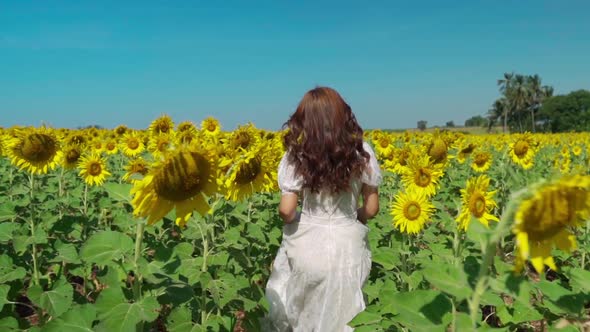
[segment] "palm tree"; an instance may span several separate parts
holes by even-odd
[[[509,108],[508,102],[506,98],[503,97],[496,100],[488,112],[488,117],[489,121],[488,126],[488,130],[490,130],[492,126],[496,123],[501,116],[503,119],[503,131],[505,134],[507,127],[507,120],[508,116]]]
[[[529,88],[528,81],[527,77],[523,75],[518,74],[514,76],[514,80],[511,85],[511,89],[507,91],[509,100],[513,111],[515,116],[517,117],[520,131],[523,131],[522,121],[521,121],[523,113],[529,107],[531,98],[531,92]]]

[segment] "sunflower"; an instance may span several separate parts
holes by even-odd
[[[104,150],[105,152],[105,145],[102,139],[100,138],[96,138],[89,143],[94,153],[101,154]]]
[[[577,157],[581,155],[583,150],[581,146],[578,144],[576,144],[572,149],[572,153]]]
[[[193,145],[171,151],[163,161],[155,163],[143,179],[135,182],[131,192],[133,196],[132,203],[135,216],[148,218],[147,223],[151,225],[165,217],[172,209],[176,208],[176,216],[175,223],[183,228],[191,216],[194,210],[203,215],[208,212],[209,207],[204,195],[212,195],[216,192],[215,167],[215,161],[209,153]]]
[[[82,150],[80,146],[78,145],[68,145],[63,148],[63,167],[67,169],[72,169],[77,167],[79,161],[81,156],[82,156]]]
[[[392,140],[390,136],[385,134],[381,134],[377,140],[373,141],[377,155],[381,157],[381,156],[385,156],[389,155],[393,151],[394,147]]]
[[[37,128],[20,128],[15,130],[12,137],[7,138],[5,142],[6,156],[10,159],[11,163],[21,169],[29,172],[33,174],[46,174],[49,170],[53,170],[60,162],[63,155],[60,148],[60,144],[56,136],[51,129],[44,127]]]
[[[526,133],[521,135],[516,136],[514,140],[509,146],[509,152],[513,162],[519,165],[525,169],[530,169],[533,165],[533,160],[535,156],[535,149],[536,143],[533,137],[530,133]]]
[[[150,125],[148,130],[151,135],[154,136],[161,134],[169,134],[173,132],[174,127],[174,123],[173,121],[169,115],[163,114],[152,122]]]
[[[208,117],[201,122],[201,128],[202,132],[209,136],[218,136],[221,131],[221,127],[219,122],[216,118],[212,117]]]
[[[448,155],[448,146],[446,142],[441,135],[435,134],[430,142],[428,146],[428,154],[433,162],[437,164],[446,162]]]
[[[87,143],[88,139],[84,133],[85,132],[79,131],[71,131],[66,137],[64,141],[65,146],[66,145],[79,145],[83,146]]]
[[[269,165],[271,151],[268,145],[264,144],[260,144],[259,146],[244,152],[233,160],[227,159],[220,164],[220,167],[231,164],[225,179],[226,198],[236,201],[239,201],[257,192],[266,192],[271,191],[276,180],[276,167]]]
[[[97,185],[102,185],[106,177],[112,175],[108,171],[106,167],[106,160],[99,155],[100,154],[90,153],[82,156],[78,163],[79,174],[84,180],[87,184],[92,186]]]
[[[492,156],[489,152],[483,151],[478,151],[473,154],[473,160],[471,166],[471,168],[477,172],[482,173],[487,171],[490,167],[492,163]]]
[[[127,126],[123,125],[119,125],[113,130],[116,135],[117,136],[121,137],[130,129]]]
[[[433,196],[436,192],[439,180],[443,175],[441,167],[432,163],[427,155],[418,155],[416,154],[407,160],[407,165],[406,169],[402,174],[402,181],[405,187],[411,190],[423,191],[427,197]]]
[[[179,144],[190,144],[198,135],[198,131],[193,123],[189,121],[186,121],[179,123],[177,127],[176,139]]]
[[[139,154],[143,151],[145,147],[143,141],[143,139],[139,133],[131,131],[126,132],[122,138],[120,143],[121,149],[125,155],[130,156],[128,157],[133,157]]]
[[[132,182],[137,181],[132,177],[138,176],[142,177],[146,175],[149,169],[148,164],[143,158],[140,157],[133,159],[132,158],[129,162],[124,168],[126,171],[122,178],[125,181]]]
[[[257,133],[257,129],[250,123],[246,125],[240,126],[235,130],[229,134],[229,137],[225,138],[226,146],[230,153],[235,154],[239,153],[241,151],[246,151],[254,147],[258,146],[259,140],[260,142],[260,137]]]
[[[173,143],[173,138],[171,134],[159,134],[159,135],[152,137],[148,145],[148,150],[155,158],[159,158],[167,151],[172,147]]]
[[[488,191],[490,178],[485,175],[480,175],[479,177],[468,180],[467,185],[465,189],[461,189],[462,205],[461,211],[459,215],[456,219],[459,225],[459,228],[466,231],[473,217],[485,226],[489,227],[489,221],[500,221],[497,217],[490,213],[492,209],[496,207],[496,203],[493,198],[496,192],[497,191]]]
[[[107,139],[104,144],[104,151],[109,155],[117,154],[118,152],[118,144],[119,146],[117,139],[114,137],[110,137],[112,138]]]
[[[516,269],[521,270],[525,260],[530,259],[533,266],[538,273],[543,273],[545,264],[553,270],[557,270],[551,251],[554,246],[564,251],[569,252],[575,249],[577,245],[574,233],[570,229],[581,225],[590,215],[590,176],[575,175],[573,176],[566,176],[553,181],[540,183],[518,204],[514,217],[515,223],[512,230],[516,237],[517,256]]]
[[[405,192],[401,192],[397,194],[391,208],[391,215],[393,216],[394,226],[399,229],[401,233],[415,234],[419,233],[424,227],[425,223],[429,221],[435,208],[425,195],[423,191],[408,190]]]

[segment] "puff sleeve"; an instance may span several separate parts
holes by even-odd
[[[303,181],[302,177],[295,174],[295,166],[289,162],[288,152],[283,155],[283,156],[279,164],[278,171],[278,184],[282,194],[295,193],[301,191],[302,187]]]
[[[382,176],[380,167],[373,150],[367,142],[363,142],[363,147],[366,152],[368,152],[370,157],[367,165],[361,176],[361,182],[365,184],[373,187],[377,187],[381,184],[382,180]]]

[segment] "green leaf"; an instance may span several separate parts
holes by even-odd
[[[398,253],[395,252],[389,248],[382,249],[377,247],[372,254],[372,261],[381,265],[387,270],[391,270],[395,268],[400,262]]]
[[[434,286],[440,290],[455,297],[459,301],[467,298],[471,296],[472,290],[467,280],[467,276],[462,268],[450,264],[440,265],[433,265],[427,266],[423,274],[425,279],[431,283]]]
[[[97,314],[95,308],[91,305],[84,305],[73,308],[64,314],[60,318],[50,321],[44,328],[44,332],[90,332],[94,331],[92,326]]]
[[[110,182],[104,184],[104,189],[108,192],[109,196],[115,199],[115,200],[127,203],[130,203],[131,199],[131,195],[130,193],[132,186],[129,184],[122,184]]]
[[[2,222],[4,223],[0,223],[0,243],[7,243],[12,240],[14,231],[19,228],[20,225],[16,223],[10,222]]]
[[[26,274],[26,270],[22,267],[12,268],[7,269],[2,266],[1,268],[0,266],[0,284],[3,284],[10,281],[17,280],[25,278]]]
[[[22,331],[19,327],[18,322],[15,318],[11,317],[5,317],[1,319],[0,320],[0,330],[5,331]]]
[[[443,316],[452,311],[452,306],[447,297],[440,292],[431,290],[417,290],[408,292],[394,294],[391,296],[381,298],[383,305],[388,305],[396,315],[393,319],[411,330],[432,330],[433,327],[441,327]]]
[[[72,306],[73,292],[72,285],[62,279],[60,279],[54,286],[53,290],[46,291],[44,292],[40,286],[36,285],[29,288],[27,294],[32,302],[49,313],[53,318],[57,318],[67,311]]]
[[[96,327],[96,331],[107,331],[111,332],[118,331],[124,332],[129,331],[133,331],[136,329],[136,325],[141,322],[151,322],[157,318],[160,306],[154,297],[149,296],[143,298],[140,302],[132,303],[123,302],[115,305],[108,312],[99,314],[100,325]]]
[[[9,302],[7,298],[8,294],[10,290],[10,286],[8,285],[0,285],[0,310],[1,312],[3,308],[5,304],[6,304]]]
[[[570,283],[574,288],[582,291],[586,293],[590,293],[590,271],[585,270],[580,268],[573,268],[569,270],[568,275],[570,279]]]
[[[63,261],[67,263],[71,263],[78,264],[80,263],[80,259],[79,259],[77,250],[75,245],[70,243],[64,243],[58,240],[57,240],[55,244],[55,250],[57,250],[58,254],[53,261]]]
[[[7,202],[3,202],[0,206],[0,222],[10,220],[11,220],[18,215],[15,211],[15,205],[9,201]]]
[[[119,259],[125,254],[132,252],[134,248],[132,239],[128,236],[119,232],[106,230],[108,231],[100,231],[89,238],[81,249],[80,256],[84,261],[91,263],[95,263],[99,265],[106,265],[112,261]]]
[[[382,319],[382,315],[381,315],[377,313],[370,312],[366,310],[356,315],[348,324],[350,326],[355,328],[360,326],[379,323]]]
[[[99,315],[104,315],[110,312],[113,308],[121,303],[126,303],[127,301],[124,295],[122,290],[119,286],[115,285],[109,285],[111,286],[103,290],[102,290],[95,303],[95,307]]]
[[[193,328],[194,324],[192,321],[192,313],[190,309],[184,306],[180,306],[173,310],[169,315],[167,319],[167,327],[170,332],[180,332],[189,331]]]

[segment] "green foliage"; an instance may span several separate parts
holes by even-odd
[[[545,131],[556,132],[579,131],[586,131],[590,130],[590,91],[586,90],[578,90],[565,95],[560,95],[549,98],[545,101],[540,109],[539,119],[543,121],[543,128]]]
[[[476,115],[466,120],[464,124],[465,127],[483,127],[488,125],[488,122],[489,120],[480,115]]]

